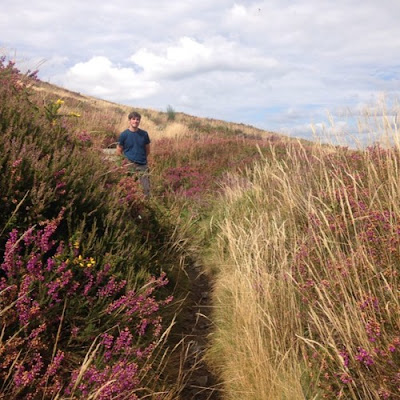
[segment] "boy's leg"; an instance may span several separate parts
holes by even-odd
[[[149,197],[150,195],[150,181],[148,171],[140,173],[139,180],[140,178],[140,182],[143,188],[143,191],[146,197]]]
[[[138,176],[143,189],[143,191],[146,197],[150,197],[150,185],[149,170],[147,165],[135,165]]]

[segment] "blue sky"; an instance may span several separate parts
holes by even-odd
[[[80,1],[57,2],[46,0],[3,0],[0,12],[0,53],[16,60],[22,68],[38,69],[41,79],[75,91],[128,105],[165,111],[168,105],[179,111],[198,116],[243,123],[293,136],[311,138],[314,132],[337,132],[345,138],[352,135],[363,135],[355,125],[357,119],[365,114],[379,114],[383,103],[387,104],[387,114],[392,123],[396,122],[397,102],[400,86],[400,0],[270,0],[266,1],[196,0],[146,0]]]

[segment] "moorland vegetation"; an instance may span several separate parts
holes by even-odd
[[[175,345],[170,334],[180,324],[179,313],[185,306],[185,294],[192,289],[187,270],[195,263],[200,264],[211,282],[212,326],[205,360],[221,382],[214,392],[218,398],[251,400],[270,399],[400,399],[400,304],[399,300],[400,224],[399,142],[397,128],[384,119],[380,130],[392,138],[390,147],[376,144],[360,149],[301,141],[242,125],[189,116],[168,108],[166,113],[140,108],[143,128],[149,131],[154,142],[151,163],[152,198],[146,202],[136,181],[127,174],[122,160],[106,156],[103,149],[111,146],[125,126],[129,107],[92,98],[41,82],[34,73],[23,74],[3,58],[0,63],[0,271],[0,399],[184,399],[180,371],[171,374],[169,355]]]

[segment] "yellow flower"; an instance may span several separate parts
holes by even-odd
[[[95,265],[96,262],[93,257],[90,257],[88,263],[87,262],[87,267],[90,268]]]
[[[79,241],[75,241],[73,245],[75,248],[79,248]]]
[[[78,257],[74,259],[74,264],[81,264],[83,260],[82,257],[82,255],[79,255]]]
[[[77,117],[81,117],[81,114],[74,112],[70,112],[69,115],[72,116]]]
[[[56,105],[60,105],[64,104],[64,101],[60,99],[58,99],[55,103]]]

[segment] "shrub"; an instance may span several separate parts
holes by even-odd
[[[0,214],[0,227],[3,234],[15,228],[24,231],[30,226],[56,217],[60,211],[64,208],[64,218],[57,233],[59,239],[66,240],[79,231],[86,250],[92,252],[94,256],[100,260],[107,254],[114,260],[113,265],[123,271],[127,265],[134,269],[146,268],[146,252],[141,249],[141,234],[134,218],[142,211],[139,193],[133,200],[133,191],[123,202],[112,188],[125,186],[119,184],[121,178],[125,178],[124,170],[102,159],[97,151],[87,146],[87,141],[83,141],[71,132],[71,117],[57,117],[62,103],[55,101],[42,109],[31,101],[29,88],[24,83],[29,77],[22,77],[13,65],[2,62],[0,66],[0,185],[1,191]],[[0,249],[4,248],[5,236],[0,237]]]
[[[0,280],[0,313],[2,329],[0,345],[1,360],[0,367],[0,395],[8,399],[24,398],[29,399],[55,398],[57,394],[73,398],[87,398],[95,393],[98,399],[135,399],[139,396],[146,370],[151,370],[151,356],[162,331],[160,308],[172,299],[156,300],[154,290],[169,283],[164,275],[152,279],[140,290],[126,290],[127,282],[113,273],[110,264],[99,264],[94,258],[82,255],[79,242],[72,240],[66,243],[52,239],[62,220],[62,213],[39,229],[31,227],[22,234],[15,229],[10,233],[1,267],[8,277]]]
[[[134,180],[126,176],[124,169],[105,160],[90,143],[74,133],[77,119],[61,113],[62,101],[52,100],[43,106],[33,103],[29,84],[35,76],[22,76],[13,64],[0,61],[0,253],[3,261],[0,266],[0,397],[9,399],[88,398],[136,399],[145,387],[146,371],[152,371],[152,354],[161,334],[161,307],[171,299],[159,300],[161,289],[168,282],[162,268],[166,268],[167,261],[160,263],[159,236],[164,234],[151,208],[145,205]]]
[[[176,117],[176,113],[172,106],[170,105],[168,105],[167,108],[167,117],[168,121],[174,121]]]

